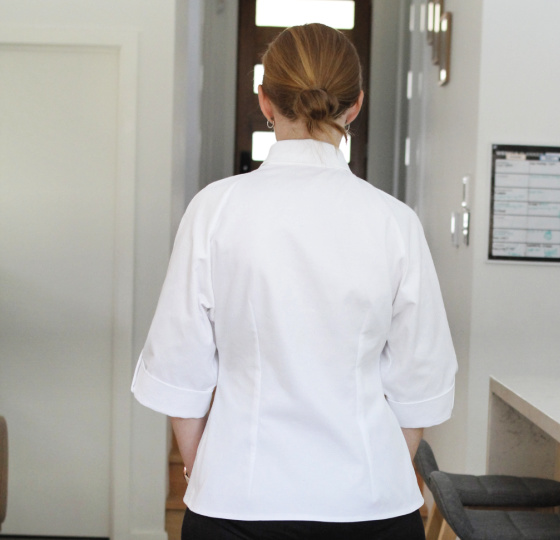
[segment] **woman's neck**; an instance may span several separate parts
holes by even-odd
[[[312,134],[309,133],[304,121],[300,120],[292,121],[278,114],[275,119],[275,125],[274,129],[277,141],[288,140],[313,139],[332,144],[338,148],[340,145],[342,134],[335,129],[327,126],[325,131],[316,131]]]

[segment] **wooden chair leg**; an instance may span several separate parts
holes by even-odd
[[[439,535],[443,521],[443,517],[440,512],[437,506],[434,502],[429,513],[428,519],[425,530],[426,536],[426,540],[438,540]]]
[[[443,522],[438,538],[438,540],[456,540],[457,536],[456,534],[445,520]]]

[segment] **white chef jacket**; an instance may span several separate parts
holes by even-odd
[[[303,520],[347,522],[389,518],[415,511],[423,502],[400,427],[427,427],[448,420],[453,404],[456,359],[433,263],[418,218],[407,206],[352,174],[338,148],[316,140],[289,140],[276,143],[258,170],[212,183],[193,198],[180,225],[158,306],[133,379],[133,393],[142,404],[173,417],[202,417],[208,411],[214,387],[215,399],[199,448],[184,501],[193,512],[209,516],[243,520]]]

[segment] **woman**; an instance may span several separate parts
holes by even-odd
[[[346,127],[358,116],[362,103],[361,70],[355,48],[340,32],[319,24],[288,28],[277,37],[263,57],[264,79],[259,91],[259,103],[278,140],[259,170],[210,184],[193,199],[181,223],[156,313],[136,371],[133,390],[139,402],[170,416],[190,481],[185,498],[187,506],[182,538],[195,539],[401,539],[425,538],[418,510],[422,503],[411,461],[424,428],[445,421],[452,412],[456,361],[435,271],[419,222],[410,208],[352,175],[338,147]]]

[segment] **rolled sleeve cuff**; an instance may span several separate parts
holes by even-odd
[[[387,401],[402,428],[425,428],[442,423],[450,418],[454,402],[454,394],[455,388],[454,384],[448,391],[441,395],[431,399],[418,402],[408,403],[404,403],[393,401],[387,398]]]
[[[213,388],[203,391],[190,390],[174,386],[159,380],[151,375],[147,370],[142,357],[139,358],[131,389],[136,399],[143,405],[153,410],[173,417],[186,418],[201,418],[205,416],[209,409],[212,397]]]

